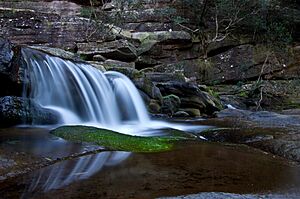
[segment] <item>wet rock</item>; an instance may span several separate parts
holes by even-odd
[[[63,50],[59,48],[53,48],[45,46],[28,46],[29,48],[44,52],[44,53],[48,54],[65,59],[77,62],[81,62],[82,61],[79,56],[79,55],[73,53],[68,51]]]
[[[60,116],[55,111],[48,109],[42,107],[36,103],[31,99],[17,97],[5,96],[7,97],[0,98],[0,121],[1,126],[12,126],[22,124],[32,124],[36,123],[41,124],[55,124],[59,123],[60,119]]]
[[[148,107],[148,109],[150,113],[155,113],[153,114],[157,113],[160,113],[161,111],[161,106],[160,106],[158,101],[156,100],[150,100]]]
[[[14,54],[12,49],[12,45],[9,40],[0,37],[0,73],[3,74],[8,74],[11,70],[11,65],[12,59]]]
[[[245,121],[255,123],[255,125],[262,127],[274,127],[272,128],[279,127],[300,127],[300,116],[298,115],[284,115],[272,112],[264,111],[253,112],[251,111],[236,109],[226,109],[217,113],[217,117],[222,118],[237,118],[245,120]]]
[[[174,113],[173,117],[189,117],[190,116],[187,112],[183,111],[176,111],[178,112]]]
[[[150,98],[155,99],[161,102],[162,102],[162,95],[160,89],[151,81],[146,77],[142,77],[138,78],[132,79],[133,82],[137,88],[141,90],[149,96]]]
[[[12,45],[9,40],[4,38],[0,37],[0,85],[1,83],[0,90],[0,96],[11,95],[20,95],[21,91],[21,85],[17,83],[18,72],[18,68],[17,66],[13,64],[14,60],[14,54],[13,50]]]
[[[179,109],[182,111],[188,113],[189,116],[194,117],[200,117],[201,115],[200,110],[199,109],[189,108],[185,108],[183,109]]]
[[[218,117],[213,124],[219,123],[222,127],[226,126],[231,128],[222,128],[214,130],[206,130],[202,135],[209,140],[219,142],[226,142],[242,144],[246,144],[250,146],[255,147],[270,153],[295,161],[300,161],[300,115],[295,114],[287,115],[264,111],[255,112],[235,109],[227,109],[220,111],[217,115]],[[292,112],[290,111],[286,113]]]
[[[25,78],[24,67],[25,66],[21,56],[21,51],[19,47],[12,48],[12,46],[10,42],[6,39],[0,38],[0,85],[1,83],[0,90],[0,96],[12,95],[21,96],[22,92],[22,89]]]
[[[180,98],[178,96],[171,94],[172,95],[165,96],[163,97],[162,112],[163,113],[167,114],[171,116],[176,112],[177,112],[180,106],[181,102]]]
[[[88,63],[99,70],[103,72],[107,71],[106,70],[106,69],[103,64],[102,62],[92,61],[87,61],[87,63]]]
[[[157,100],[160,102],[162,102],[162,95],[159,88],[148,78],[147,78],[143,72],[137,70],[137,69],[126,67],[108,67],[107,70],[110,71],[116,71],[121,73],[125,75],[130,79],[132,80],[136,87],[149,97]]]
[[[196,84],[189,83],[175,82],[169,82],[167,83],[160,83],[156,84],[159,89],[160,89],[162,94],[164,95],[168,95],[173,94],[179,97],[181,101],[181,105],[180,108],[190,108],[199,109],[201,113],[204,113],[210,115],[214,113],[216,111],[220,110],[220,107],[213,101],[217,101],[214,97],[210,95],[206,92],[201,90]]]
[[[221,96],[220,97],[221,103],[222,103],[224,107],[233,107],[239,109],[247,109],[247,107],[245,103],[243,98],[238,96],[232,95],[223,95]]]
[[[146,105],[149,105],[151,100],[152,100],[146,93],[139,89],[138,88],[139,93],[143,100]]]
[[[139,78],[143,78],[144,76],[144,74],[133,68],[129,67],[107,67],[105,68],[109,71],[116,71],[121,73],[125,75],[132,80],[139,79]]]

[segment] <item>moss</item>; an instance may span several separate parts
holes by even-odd
[[[163,96],[163,99],[173,99],[179,102],[180,103],[181,103],[180,100],[181,99],[177,96],[173,94],[169,94],[171,95]]]
[[[219,93],[214,91],[213,88],[209,87],[207,87],[207,92],[212,96],[218,99],[220,98]]]
[[[247,91],[243,91],[243,90],[239,92],[238,95],[239,97],[243,97],[247,98],[248,96],[248,92]]]
[[[104,147],[110,150],[124,151],[137,152],[154,152],[167,151],[172,149],[175,141],[184,140],[189,138],[177,135],[164,137],[147,137],[133,136],[127,135],[104,129],[94,128],[96,127],[76,126],[64,126],[56,129],[51,132],[54,135],[62,138],[66,140],[77,142],[84,142],[93,143]]]

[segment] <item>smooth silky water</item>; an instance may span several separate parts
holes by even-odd
[[[30,97],[43,107],[57,112],[60,116],[60,124],[43,128],[50,129],[63,125],[82,125],[91,126],[113,130],[125,134],[144,136],[154,136],[163,134],[163,129],[170,128],[187,131],[200,131],[207,128],[207,126],[191,126],[183,124],[173,124],[165,122],[151,120],[147,111],[144,103],[138,91],[132,82],[124,75],[120,73],[111,71],[104,73],[88,64],[84,63],[76,63],[56,57],[34,50],[27,48],[22,48],[22,56],[27,67],[24,75],[31,81],[24,89],[24,97]],[[100,171],[103,165],[114,165],[124,160],[131,155],[127,152],[110,152],[109,155],[101,153],[90,158],[80,158],[72,168],[67,167],[69,175],[61,180],[61,173],[65,172],[63,164],[57,169],[46,173],[50,180],[46,180],[42,190],[46,191],[64,186],[76,180],[85,179]],[[51,146],[62,146],[66,143],[61,138],[50,142],[40,140],[27,146],[40,155],[50,152]],[[44,127],[34,121],[32,125],[23,125],[23,127]],[[38,180],[28,189],[34,190]],[[73,148],[71,152],[65,151],[64,155],[73,153]],[[58,155],[62,152],[55,150],[54,154]],[[40,146],[45,147],[41,151]],[[41,176],[34,178],[39,180]],[[80,172],[82,175],[75,175]]]
[[[151,198],[160,196],[190,194],[205,191],[223,191],[241,193],[279,191],[299,187],[299,180],[293,176],[300,176],[299,168],[286,164],[283,160],[275,158],[258,151],[238,146],[230,146],[201,142],[180,144],[173,151],[160,153],[146,154],[134,154],[127,152],[104,152],[58,163],[36,171],[31,174],[19,177],[8,188],[0,189],[0,195],[6,198],[23,197],[50,198],[69,198],[73,197],[90,198],[106,197],[111,198]],[[14,131],[0,134],[2,148],[26,152],[38,157],[46,157],[52,159],[65,157],[72,154],[101,148],[102,147],[67,142],[48,133],[50,129],[63,125],[85,125],[109,129],[127,134],[145,136],[153,136],[165,134],[163,129],[171,128],[189,132],[199,132],[210,127],[201,125],[188,125],[188,123],[169,123],[150,119],[142,99],[132,82],[125,76],[117,72],[102,72],[85,63],[74,63],[33,50],[25,48],[22,51],[24,59],[28,66],[26,73],[30,78],[30,91],[23,94],[32,98],[42,106],[58,112],[61,117],[61,122],[57,125],[44,127],[37,123],[8,131]],[[13,145],[11,140],[18,140]]]

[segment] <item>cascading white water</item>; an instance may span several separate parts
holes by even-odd
[[[62,124],[75,124],[88,125],[110,129],[127,134],[150,135],[157,134],[157,132],[144,130],[164,128],[172,128],[180,130],[188,130],[199,129],[199,126],[195,127],[177,124],[177,125],[164,122],[152,121],[150,119],[143,101],[138,91],[132,82],[124,75],[120,73],[111,71],[104,73],[88,64],[84,63],[76,63],[46,54],[39,51],[26,48],[22,48],[22,56],[28,67],[26,72],[30,79],[30,89],[29,97],[35,99],[37,103],[47,108],[57,111],[62,116]],[[25,91],[24,95],[28,95]]]
[[[74,63],[57,57],[53,57],[30,49],[23,49],[22,53],[29,68],[28,72],[30,77],[31,90],[30,97],[35,99],[42,106],[58,111],[62,117],[64,124],[82,124],[86,123],[95,124],[99,124],[104,127],[115,127],[129,123],[135,123],[142,124],[150,121],[147,111],[138,91],[130,80],[123,74],[116,72],[109,72],[103,73],[97,69],[87,64],[81,63]]]

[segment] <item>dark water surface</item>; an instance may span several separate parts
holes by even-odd
[[[279,193],[296,192],[300,187],[300,167],[295,164],[274,156],[246,146],[219,144],[199,141],[180,144],[177,148],[170,152],[152,153],[102,152],[98,154],[86,156],[58,163],[29,173],[23,176],[0,182],[0,198],[120,198],[150,198],[181,195],[203,192],[257,193]],[[0,156],[7,151],[24,151],[36,158],[42,157],[53,158],[67,155],[76,152],[87,150],[87,146],[79,144],[70,143],[54,137],[48,134],[48,130],[38,129],[7,129],[0,131],[0,145],[2,152]]]

